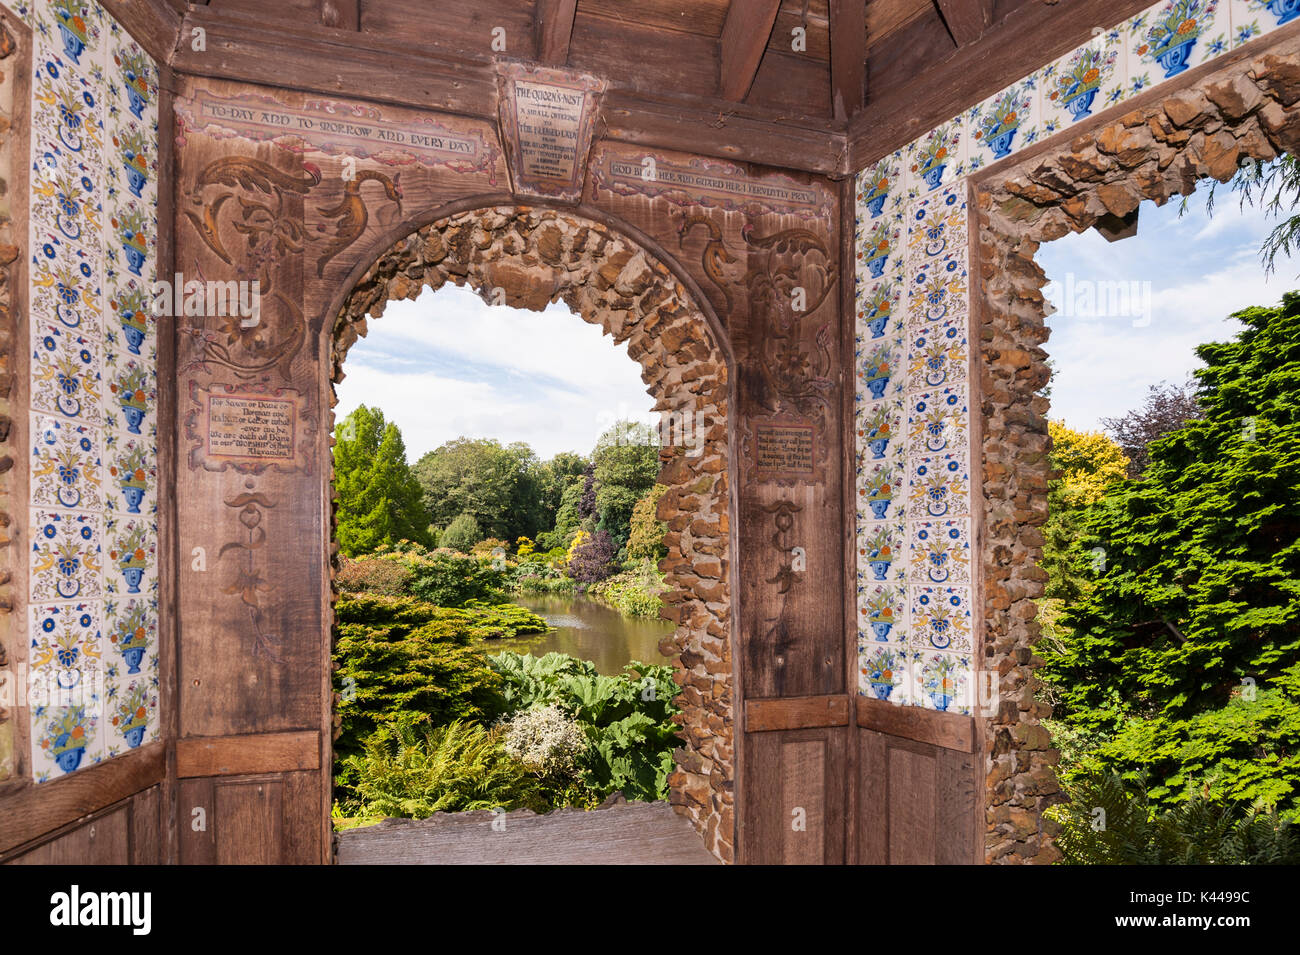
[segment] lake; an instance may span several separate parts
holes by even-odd
[[[634,660],[654,664],[668,664],[668,659],[659,653],[658,642],[673,631],[673,624],[656,618],[628,617],[611,608],[583,597],[520,594],[511,596],[510,600],[542,616],[554,629],[546,633],[511,641],[493,641],[492,647],[541,656],[548,652],[560,652],[593,662],[601,675],[619,675],[626,664]]]

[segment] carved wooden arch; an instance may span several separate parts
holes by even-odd
[[[491,303],[540,311],[553,301],[564,301],[575,313],[614,337],[642,367],[642,377],[658,411],[688,415],[706,428],[699,451],[680,445],[663,449],[659,482],[669,486],[659,505],[659,518],[668,522],[668,556],[661,564],[670,587],[667,615],[679,626],[660,646],[674,661],[683,740],[670,781],[673,804],[693,822],[710,851],[725,861],[733,859],[734,781],[731,542],[733,522],[730,363],[725,343],[682,280],[668,264],[620,230],[570,211],[502,204],[456,212],[409,233],[380,254],[347,291],[329,328],[330,408],[348,349],[366,330],[367,316],[380,317],[389,300],[417,298],[426,287],[436,289],[446,284],[467,285]]]
[[[1061,798],[1053,767],[1059,756],[1038,720],[1050,715],[1051,706],[1034,700],[1036,660],[1032,648],[1040,636],[1035,601],[1042,596],[1046,574],[1035,565],[1043,551],[1039,527],[1047,518],[1048,448],[1047,399],[1036,393],[1048,382],[1045,274],[1033,258],[1042,243],[1096,226],[1111,228],[1131,218],[1143,199],[1162,204],[1171,197],[1191,193],[1202,178],[1228,181],[1247,158],[1262,162],[1300,147],[1300,38],[1295,37],[1256,57],[1248,50],[1214,61],[1214,70],[1194,73],[1174,90],[1157,89],[1119,115],[1064,143],[1048,144],[1004,166],[995,166],[972,183],[977,215],[981,355],[976,387],[982,410],[976,439],[983,452],[982,483],[984,506],[977,526],[984,574],[984,670],[999,674],[999,707],[986,728],[986,860],[992,862],[1049,862],[1059,858],[1041,811]]]

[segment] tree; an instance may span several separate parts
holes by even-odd
[[[581,542],[576,541],[569,564],[569,574],[573,579],[583,583],[593,583],[608,577],[612,571],[617,549],[609,533],[601,528],[591,538]]]
[[[472,514],[464,513],[456,517],[441,534],[440,539],[441,546],[459,551],[466,554],[483,538],[480,529]]]
[[[1190,382],[1181,386],[1162,383],[1150,386],[1143,405],[1118,418],[1101,418],[1102,425],[1111,434],[1129,460],[1129,477],[1141,477],[1149,462],[1148,445],[1166,434],[1182,427],[1188,422],[1202,417],[1202,412],[1194,384]]]
[[[668,490],[668,485],[654,484],[637,503],[633,510],[627,547],[628,557],[656,560],[666,556],[667,550],[663,543],[668,524],[657,519],[657,509],[659,501]]]
[[[1300,204],[1300,163],[1294,155],[1288,153],[1271,162],[1261,163],[1251,160],[1243,162],[1239,171],[1228,184],[1230,190],[1239,194],[1241,208],[1258,203],[1270,216],[1281,219],[1266,238],[1261,248],[1261,261],[1267,275],[1275,270],[1277,256],[1290,257],[1294,251],[1300,251],[1300,214],[1294,211]],[[1218,183],[1210,181],[1205,208],[1207,215],[1212,215]],[[1188,207],[1184,199],[1183,211]]]
[[[653,431],[646,426],[621,420],[602,434],[593,453],[595,493],[595,512],[598,518],[598,525],[609,533],[617,549],[627,541],[633,509],[639,500],[654,485],[660,470],[657,444]]]
[[[334,453],[335,487],[338,497],[336,516],[337,537],[341,553],[350,557],[370,552],[382,544],[394,544],[403,539],[427,544],[429,519],[421,499],[420,487],[407,463],[404,442],[397,425],[385,422],[382,411],[362,405],[351,414],[336,428]]]
[[[504,446],[492,439],[472,439],[461,437],[425,454],[413,468],[422,488],[424,502],[435,524],[443,527],[461,514],[471,514],[484,535],[506,539],[534,535],[550,525],[550,516],[541,508],[538,470],[541,466],[530,447],[522,442]]]
[[[1104,732],[1110,740],[1092,754],[1108,768],[1153,774],[1152,797],[1176,802],[1197,786],[1244,803],[1261,797],[1300,812],[1300,774],[1294,769],[1300,749],[1300,720],[1284,715],[1300,694],[1300,297],[1292,291],[1277,308],[1253,307],[1234,313],[1246,328],[1230,342],[1201,345],[1196,351],[1207,367],[1197,373],[1202,416],[1152,442],[1145,479],[1120,486],[1087,511],[1085,547],[1101,547],[1105,562],[1094,571],[1089,593],[1060,617],[1068,636],[1062,649],[1043,651],[1047,676],[1059,691],[1064,715],[1071,723]]]
[[[1094,559],[1082,547],[1084,509],[1105,497],[1107,491],[1125,480],[1128,461],[1117,444],[1102,434],[1075,431],[1059,421],[1049,421],[1049,433],[1053,443],[1048,462],[1057,476],[1048,481],[1048,520],[1043,529],[1044,553],[1039,565],[1050,575],[1045,594],[1048,598],[1077,599],[1086,587],[1086,566]]]

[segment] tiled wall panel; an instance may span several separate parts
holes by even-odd
[[[40,783],[128,751],[158,736],[157,430],[156,327],[150,312],[156,267],[158,176],[157,66],[96,2],[45,0],[13,6],[33,31],[30,246],[30,461],[28,651],[33,775]]]
[[[1300,0],[1175,0],[1156,4],[939,126],[858,174],[856,189],[856,506],[859,694],[893,703],[970,714],[976,705],[974,663],[979,642],[972,630],[975,569],[971,546],[972,469],[981,460],[971,441],[970,257],[965,176],[985,167],[1300,16]]]

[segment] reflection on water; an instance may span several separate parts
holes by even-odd
[[[659,653],[658,642],[673,630],[672,624],[656,618],[626,617],[617,611],[585,598],[548,595],[516,595],[510,599],[544,617],[554,629],[547,633],[512,641],[492,641],[490,651],[508,650],[540,656],[553,651],[592,661],[602,675],[618,675],[626,664],[634,660],[654,664],[665,664],[669,661]]]

